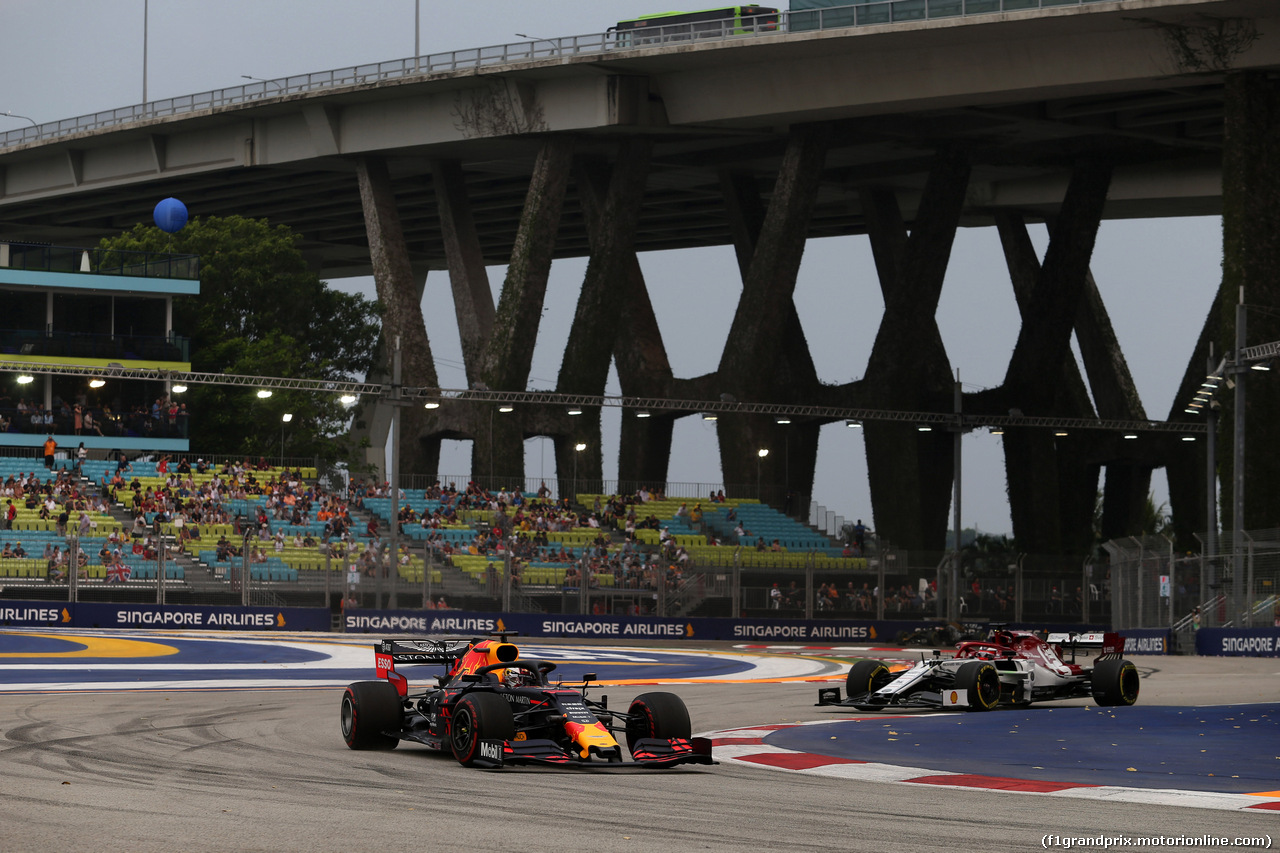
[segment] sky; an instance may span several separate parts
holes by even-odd
[[[272,78],[413,56],[415,8],[421,23],[417,41],[422,54],[524,41],[519,35],[550,37],[602,32],[620,20],[679,6],[631,0],[557,0],[551,2],[392,0],[5,0],[6,26],[0,28],[0,115],[0,131],[141,103],[145,46],[147,99],[154,100],[243,84],[245,77]],[[1221,219],[1206,217],[1103,223],[1091,267],[1149,418],[1165,419],[1177,387],[1221,277]],[[794,296],[820,380],[840,384],[863,376],[883,306],[866,237],[844,237],[809,241]],[[998,237],[989,229],[963,229],[957,236],[937,315],[944,344],[967,392],[1000,384],[1020,325]],[[742,285],[730,247],[641,254],[640,260],[676,376],[698,376],[717,365]],[[873,527],[862,434],[839,423],[822,428],[813,499],[846,519],[861,518]],[[1011,532],[1000,438],[976,431],[963,439],[962,524],[989,534]],[[587,261],[576,259],[554,263],[530,378],[530,387],[553,387]],[[465,387],[447,273],[433,272],[426,283],[422,308],[443,387]],[[668,482],[722,483],[714,425],[692,416],[677,422]],[[526,474],[551,479],[556,472],[549,442],[535,438],[526,443]],[[616,477],[620,409],[604,410],[605,477]],[[471,465],[469,443],[445,442],[440,474],[467,474]],[[372,295],[371,279],[332,280],[332,286]],[[1163,470],[1155,473],[1152,487],[1157,507],[1168,499]],[[497,266],[488,272],[496,301],[505,270]],[[1042,255],[1047,242],[1043,227],[1033,226],[1033,240]],[[613,371],[606,394],[620,393]]]

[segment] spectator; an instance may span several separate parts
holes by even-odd
[[[865,540],[867,529],[861,519],[857,519],[853,529],[853,543],[861,553],[865,553]]]
[[[46,468],[52,470],[54,461],[54,457],[57,447],[57,443],[50,433],[43,445],[44,460]]]

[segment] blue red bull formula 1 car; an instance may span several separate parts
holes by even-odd
[[[626,712],[609,709],[606,696],[596,700],[586,695],[595,674],[585,674],[581,683],[548,682],[547,675],[557,666],[553,662],[520,658],[518,647],[504,638],[492,640],[382,640],[374,647],[378,680],[351,683],[343,692],[340,717],[343,739],[352,750],[393,750],[401,740],[420,743],[435,751],[450,751],[463,766],[494,768],[518,764],[606,767],[642,766],[659,768],[685,764],[713,764],[709,739],[691,737],[691,724],[686,707],[678,695],[655,691],[635,697]],[[447,668],[432,687],[414,692],[395,667],[409,664],[437,665]],[[625,739],[632,761],[626,763],[616,734]]]

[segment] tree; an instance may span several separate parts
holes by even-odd
[[[979,577],[1008,576],[1011,568],[1018,565],[1021,554],[1015,541],[1004,535],[976,534],[973,540],[960,548],[960,565],[965,578]]]
[[[378,305],[363,297],[330,289],[307,265],[298,248],[301,237],[285,226],[272,226],[266,221],[233,216],[196,218],[175,235],[141,224],[118,237],[105,239],[99,245],[104,250],[160,252],[197,255],[200,259],[200,295],[173,297],[174,331],[190,337],[192,371],[277,377],[343,380],[364,378],[372,364],[379,339]],[[252,388],[207,385],[192,387],[184,397],[190,414],[191,447],[210,453],[275,457],[283,447],[286,456],[316,456],[332,461],[350,455],[344,436],[349,417],[339,400],[308,392],[277,392],[263,401]],[[281,419],[285,412],[294,415],[287,427]]]
[[[1148,536],[1163,535],[1173,539],[1174,535],[1173,520],[1167,503],[1163,502],[1156,506],[1154,490],[1148,494],[1140,516],[1134,520],[1132,528],[1124,534],[1128,536]],[[1093,517],[1093,533],[1096,546],[1102,544],[1101,524],[1103,504],[1103,493],[1100,489],[1096,495]]]

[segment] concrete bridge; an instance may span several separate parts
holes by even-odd
[[[1277,257],[1280,11],[1270,0],[1121,0],[1061,5],[1045,0],[1041,9],[618,49],[588,36],[518,45],[469,63],[413,60],[264,82],[0,136],[0,233],[11,239],[90,241],[147,220],[157,198],[176,196],[201,215],[241,214],[287,223],[304,235],[306,253],[327,277],[374,273],[387,333],[403,341],[406,384],[438,385],[418,303],[428,269],[449,270],[468,380],[495,389],[525,389],[551,260],[590,257],[556,390],[601,394],[613,359],[625,394],[875,407],[904,411],[952,411],[952,372],[933,318],[956,228],[996,226],[1024,323],[1002,387],[964,397],[965,412],[1147,420],[1087,267],[1100,219],[1224,213],[1228,300],[1245,284],[1250,303],[1276,304]],[[1014,532],[1028,552],[1077,553],[1087,547],[1099,472],[1106,467],[1103,535],[1126,533],[1146,499],[1151,469],[1167,465],[1176,524],[1187,539],[1207,518],[1204,451],[1153,433],[1131,441],[1102,429],[1063,437],[1030,428],[1005,433]],[[866,233],[874,250],[886,309],[863,379],[838,387],[819,383],[790,295],[806,239]],[[709,245],[735,247],[745,288],[716,371],[681,379],[672,374],[635,253]],[[874,515],[881,534],[904,546],[941,548],[950,496],[953,438],[897,423],[866,423]],[[599,430],[598,412],[577,419],[543,406],[500,418],[481,405],[410,413],[407,470],[433,472],[442,437],[474,439],[475,470],[521,473],[523,436],[551,435],[561,471],[575,465],[570,436]],[[674,415],[624,419],[619,479],[633,483],[664,481]],[[777,437],[773,418],[745,415],[718,422],[725,482],[753,482],[760,462],[754,451]],[[1280,503],[1263,486],[1274,463],[1255,453],[1246,482],[1249,527],[1272,526]],[[793,490],[804,493],[816,458],[819,420],[789,425]],[[1202,377],[1209,341],[1232,337],[1215,312],[1208,319],[1177,399],[1188,400]],[[1261,390],[1250,397],[1250,445],[1273,447],[1265,412],[1280,405]],[[1030,247],[1026,224],[1047,221],[1052,241],[1042,264]],[[485,264],[509,264],[499,303],[490,298]],[[583,454],[578,478],[599,480],[604,460]],[[1074,332],[1084,358],[1083,376],[1069,353]],[[1280,339],[1264,321],[1250,337]]]

